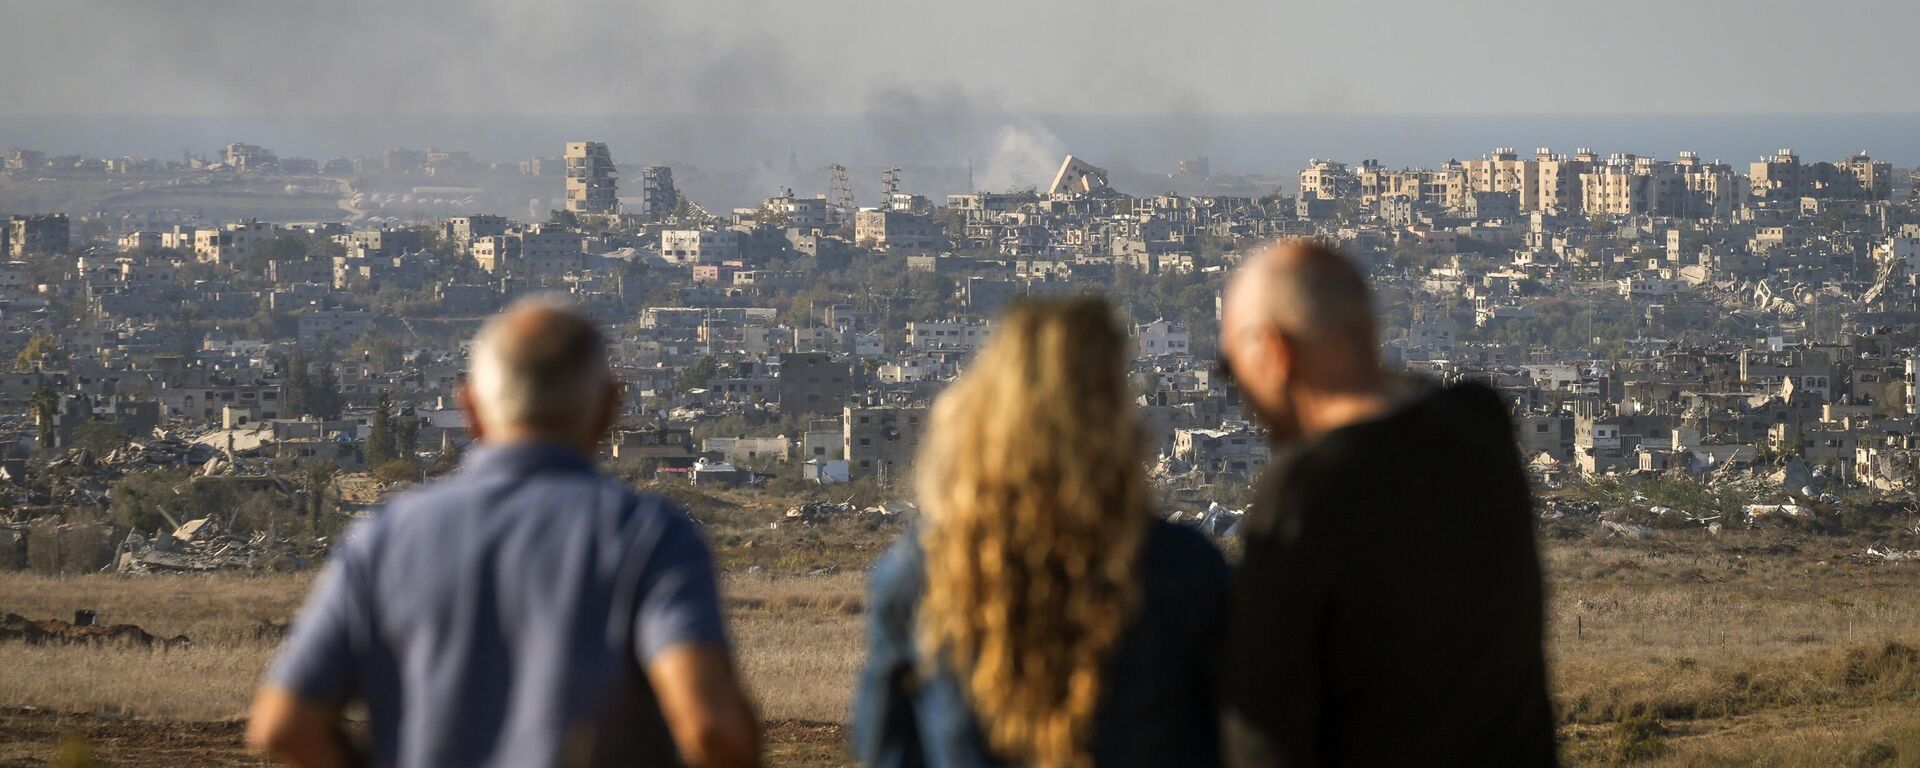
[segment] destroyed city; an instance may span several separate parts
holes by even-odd
[[[474,62],[477,84],[438,76],[519,32],[494,17],[469,43],[410,9],[338,65],[293,72],[265,42],[226,43],[269,34],[194,7],[192,29],[127,5],[87,22],[195,42],[138,42],[124,29],[82,47],[118,66],[47,76],[128,103],[114,108],[16,83],[0,95],[0,765],[316,765],[306,726],[358,765],[560,764],[581,747],[649,766],[656,747],[690,765],[1383,765],[1920,766],[1920,149],[1898,93],[1823,43],[1817,83],[1754,60],[1666,96],[1626,49],[1522,43],[1586,101],[1564,100],[1517,60],[1448,53],[1469,25],[1368,41],[1375,19],[1315,10],[1345,43],[1274,59],[1387,59],[1345,69],[1310,63],[1269,101],[1214,82],[1235,68],[1086,51],[1037,65],[1037,52],[1106,27],[1043,12],[1025,65],[982,64],[1006,89],[929,81],[907,42],[808,65],[774,20],[672,18],[662,37],[713,37],[716,54],[662,41],[657,75],[601,119],[580,91],[621,92],[620,75],[588,72],[629,42],[587,20],[524,24],[552,81]],[[651,713],[634,746],[587,726],[614,679],[636,678]],[[849,10],[956,63],[981,44],[875,9]],[[0,54],[24,84],[37,57],[79,68],[48,41]],[[823,86],[819,110],[786,95],[844,77],[867,90]],[[315,61],[358,28],[286,52]],[[1261,36],[1208,29],[1236,46],[1273,50]],[[1387,85],[1427,69],[1455,87]],[[1712,41],[1702,54],[1733,61],[1746,46]],[[1729,40],[1778,32],[1741,18]],[[1587,23],[1552,9],[1545,29]]]

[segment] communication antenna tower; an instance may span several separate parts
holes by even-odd
[[[832,206],[836,209],[842,218],[850,218],[854,209],[854,198],[851,185],[846,166],[836,163],[829,166],[831,176],[830,181],[830,197]]]

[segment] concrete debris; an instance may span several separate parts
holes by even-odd
[[[191,542],[199,538],[203,531],[209,531],[210,518],[199,518],[187,522],[176,528],[172,535],[174,539],[183,542]]]
[[[1598,502],[1551,499],[1541,506],[1540,517],[1548,519],[1592,520],[1598,518],[1601,511],[1601,506]]]
[[[903,519],[910,516],[917,515],[919,510],[916,504],[902,500],[894,500],[864,509],[862,513],[879,516],[884,519]]]
[[[783,523],[809,525],[832,518],[850,516],[856,512],[856,508],[849,503],[809,502],[789,508],[785,513]]]
[[[1920,561],[1920,550],[1897,550],[1889,548],[1868,547],[1864,552],[1867,557],[1885,562],[1897,562]]]
[[[100,459],[100,463],[108,467],[129,470],[176,466],[203,465],[215,459],[217,452],[212,446],[192,442],[179,436],[167,435],[147,441],[136,441],[109,452]]]
[[[1743,510],[1750,524],[1772,519],[1788,518],[1793,519],[1812,519],[1816,513],[1809,507],[1790,503],[1781,504],[1768,504],[1746,505]]]
[[[1216,502],[1209,502],[1208,508],[1203,511],[1188,513],[1176,512],[1169,516],[1169,521],[1192,526],[1213,537],[1224,539],[1237,537],[1246,511],[1228,508]]]
[[[914,503],[902,500],[889,501],[877,505],[861,508],[854,506],[849,497],[848,501],[838,503],[828,502],[806,502],[788,509],[779,524],[812,525],[830,520],[854,517],[877,518],[883,521],[892,521],[910,519],[918,514],[919,509]]]
[[[128,574],[230,570],[257,570],[290,571],[303,569],[324,559],[327,543],[325,537],[304,541],[289,537],[273,538],[261,531],[246,535],[222,531],[218,521],[208,517],[187,521],[169,534],[157,533],[150,539],[135,530],[120,543],[113,565],[118,572]]]
[[[1602,520],[1601,524],[1604,530],[1612,534],[1628,538],[1641,539],[1651,537],[1654,530],[1649,526],[1617,522],[1609,520]]]

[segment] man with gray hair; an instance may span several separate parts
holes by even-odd
[[[1399,393],[1380,362],[1372,303],[1365,277],[1343,253],[1316,241],[1275,243],[1254,253],[1233,277],[1224,301],[1220,344],[1243,401],[1270,430],[1275,453],[1243,526],[1245,549],[1232,600],[1224,692],[1225,757],[1234,768],[1281,766],[1548,766],[1556,760],[1543,650],[1543,592],[1528,490],[1505,404],[1487,387],[1469,383],[1423,393]]]
[[[596,471],[592,458],[618,416],[620,397],[602,336],[590,321],[556,301],[523,300],[487,323],[471,345],[468,379],[459,396],[478,445],[451,477],[397,497],[376,517],[358,525],[334,552],[256,697],[247,736],[256,747],[294,765],[333,766],[361,762],[341,730],[343,708],[355,701],[365,705],[373,764],[407,766],[758,765],[758,725],[739,683],[724,632],[711,556],[688,518],[661,499],[631,492]]]

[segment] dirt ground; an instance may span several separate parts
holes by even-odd
[[[1722,766],[1920,766],[1920,562],[1885,563],[1858,556],[1867,544],[1839,538],[1742,533],[1710,537],[1703,533],[1637,541],[1597,538],[1548,541],[1542,549],[1549,583],[1548,646],[1563,757],[1567,765]],[[0,610],[38,619],[69,618],[76,609],[96,610],[102,621],[135,624],[158,636],[189,635],[188,647],[36,646],[0,643],[0,765],[252,765],[237,739],[247,697],[311,579],[309,575],[138,577],[99,575],[64,578],[0,573]],[[768,724],[768,765],[813,768],[848,765],[845,726],[853,679],[861,661],[866,566],[896,532],[883,527],[776,529],[761,518],[708,529],[726,569],[727,610],[744,675]]]
[[[27,708],[0,708],[0,768],[35,766],[205,766],[209,768],[267,765],[250,754],[242,744],[243,723],[237,720],[205,722],[191,721],[163,721]],[[833,723],[786,720],[766,723],[768,764],[818,768],[851,764],[845,754],[843,726]]]

